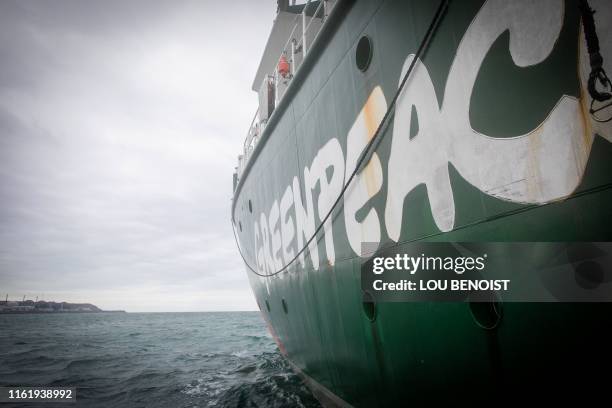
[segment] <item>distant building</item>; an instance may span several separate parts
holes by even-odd
[[[20,305],[19,302],[7,302],[7,304],[5,305],[0,305],[0,311],[11,312],[23,312],[34,311],[34,308],[35,309],[33,305]]]

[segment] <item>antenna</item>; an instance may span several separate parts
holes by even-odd
[[[6,294],[6,296],[5,300],[8,304],[8,294]]]
[[[25,295],[23,295],[23,297],[22,301],[25,301]]]

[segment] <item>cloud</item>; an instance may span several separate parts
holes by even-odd
[[[148,311],[256,309],[244,269],[235,248],[230,225],[231,176],[246,128],[256,108],[256,96],[249,89],[274,16],[275,5],[248,2],[156,1],[81,2],[77,1],[36,2],[12,0],[0,3],[0,158],[0,289],[14,297],[43,295],[56,300],[91,301],[103,308]]]

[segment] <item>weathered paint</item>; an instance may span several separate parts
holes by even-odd
[[[502,321],[495,331],[483,331],[473,320],[468,304],[378,304],[374,323],[363,312],[359,278],[359,248],[362,241],[401,245],[411,240],[466,241],[609,241],[612,237],[612,134],[610,126],[594,122],[586,110],[591,101],[584,88],[589,65],[580,33],[576,1],[452,1],[446,17],[402,95],[375,154],[349,187],[340,208],[302,258],[286,272],[269,279],[248,274],[260,306],[267,300],[271,310],[261,309],[285,353],[302,372],[355,406],[392,406],[409,401],[418,406],[441,400],[477,401],[511,385],[547,387],[547,380],[555,381],[550,396],[585,389],[597,392],[597,378],[590,384],[567,368],[576,365],[579,373],[609,366],[611,311],[609,305],[551,304],[504,304]],[[274,128],[235,199],[234,220],[245,228],[237,235],[248,262],[267,274],[292,258],[321,221],[378,125],[434,12],[435,1],[356,1]],[[606,1],[592,1],[607,71],[611,73],[612,49],[610,38],[611,7]],[[372,37],[375,55],[367,72],[358,72],[353,60],[355,45],[363,33]],[[418,132],[410,139],[413,104],[418,122]],[[490,67],[503,70],[505,76],[499,79]],[[495,115],[499,106],[505,107],[501,119]],[[281,299],[288,303],[288,313],[283,312]]]

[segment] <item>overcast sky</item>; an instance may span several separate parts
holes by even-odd
[[[91,302],[103,308],[138,311],[256,310],[256,305],[234,243],[229,219],[233,168],[257,102],[250,87],[276,12],[276,1],[161,1],[1,0],[0,5],[0,290],[2,298],[41,297],[58,301]]]

